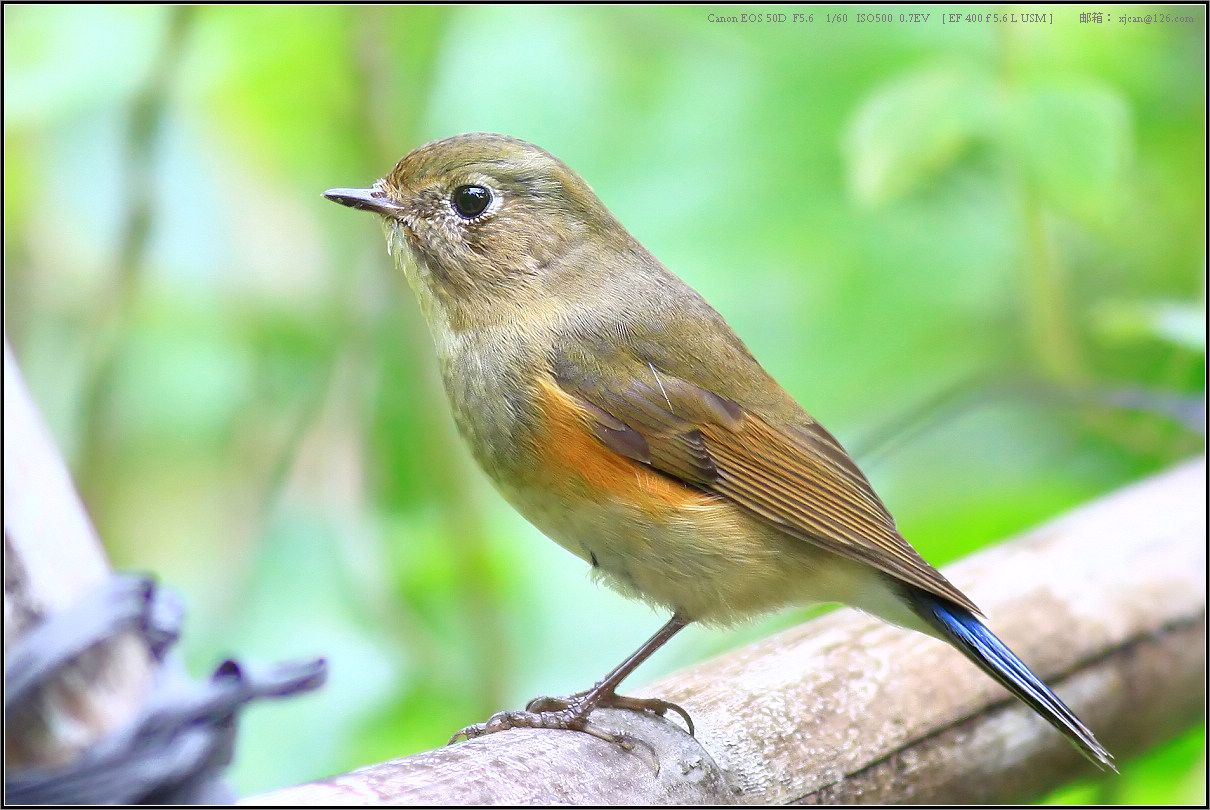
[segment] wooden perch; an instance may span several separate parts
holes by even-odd
[[[66,609],[104,583],[110,574],[105,554],[70,479],[68,471],[34,405],[6,340],[4,346],[4,617],[5,649],[50,614]],[[67,762],[96,740],[134,715],[150,686],[151,660],[145,641],[132,631],[93,647],[40,692],[29,708],[5,715],[5,765],[11,768]]]
[[[641,746],[632,754],[583,733],[513,730],[252,798],[247,803],[292,805],[367,804],[552,804],[905,803],[928,804],[1026,801],[1093,769],[1051,728],[945,644],[843,609],[664,679],[639,693],[664,697],[687,707],[697,723],[697,739],[690,738],[675,722],[609,709],[593,716],[600,725],[624,731],[650,744],[660,764],[658,774]],[[1205,461],[1203,457],[1102,498],[1005,544],[984,551],[945,569],[945,574],[984,609],[994,630],[1052,685],[1121,761],[1192,726],[1204,715],[1206,586]]]

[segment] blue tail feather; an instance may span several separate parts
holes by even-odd
[[[916,592],[910,596],[918,614],[945,639],[1067,737],[1078,750],[1099,767],[1116,771],[1112,757],[1089,730],[1052,690],[970,611],[931,594]]]

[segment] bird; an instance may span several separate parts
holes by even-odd
[[[839,602],[948,643],[1050,723],[1097,767],[1116,770],[1112,757],[1075,713],[990,630],[979,608],[908,543],[884,502],[842,444],[773,379],[717,311],[633,237],[578,174],[551,153],[522,139],[493,133],[467,133],[428,143],[410,152],[369,188],[330,188],[326,199],[380,216],[388,249],[414,292],[431,334],[452,416],[473,457],[504,498],[541,532],[583,560],[606,585],[672,614],[659,631],[593,687],[566,697],[537,697],[522,711],[502,711],[453,735],[453,742],[513,728],[572,729],[630,748],[635,741],[592,722],[591,713],[602,706],[677,715],[694,731],[688,711],[664,699],[627,697],[616,692],[623,679],[690,623],[723,626],[793,605]]]

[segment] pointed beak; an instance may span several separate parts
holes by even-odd
[[[345,206],[361,210],[366,210],[382,215],[398,215],[400,211],[399,206],[388,198],[381,188],[376,187],[367,189],[345,188],[336,188],[325,191],[322,195],[327,199]]]

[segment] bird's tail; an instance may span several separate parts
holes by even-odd
[[[1033,709],[1064,735],[1080,752],[1101,769],[1117,771],[1113,758],[1069,707],[996,636],[970,611],[933,595],[918,591],[912,594],[911,600],[918,614],[940,637],[953,645],[984,671],[1004,686],[1015,696]]]

